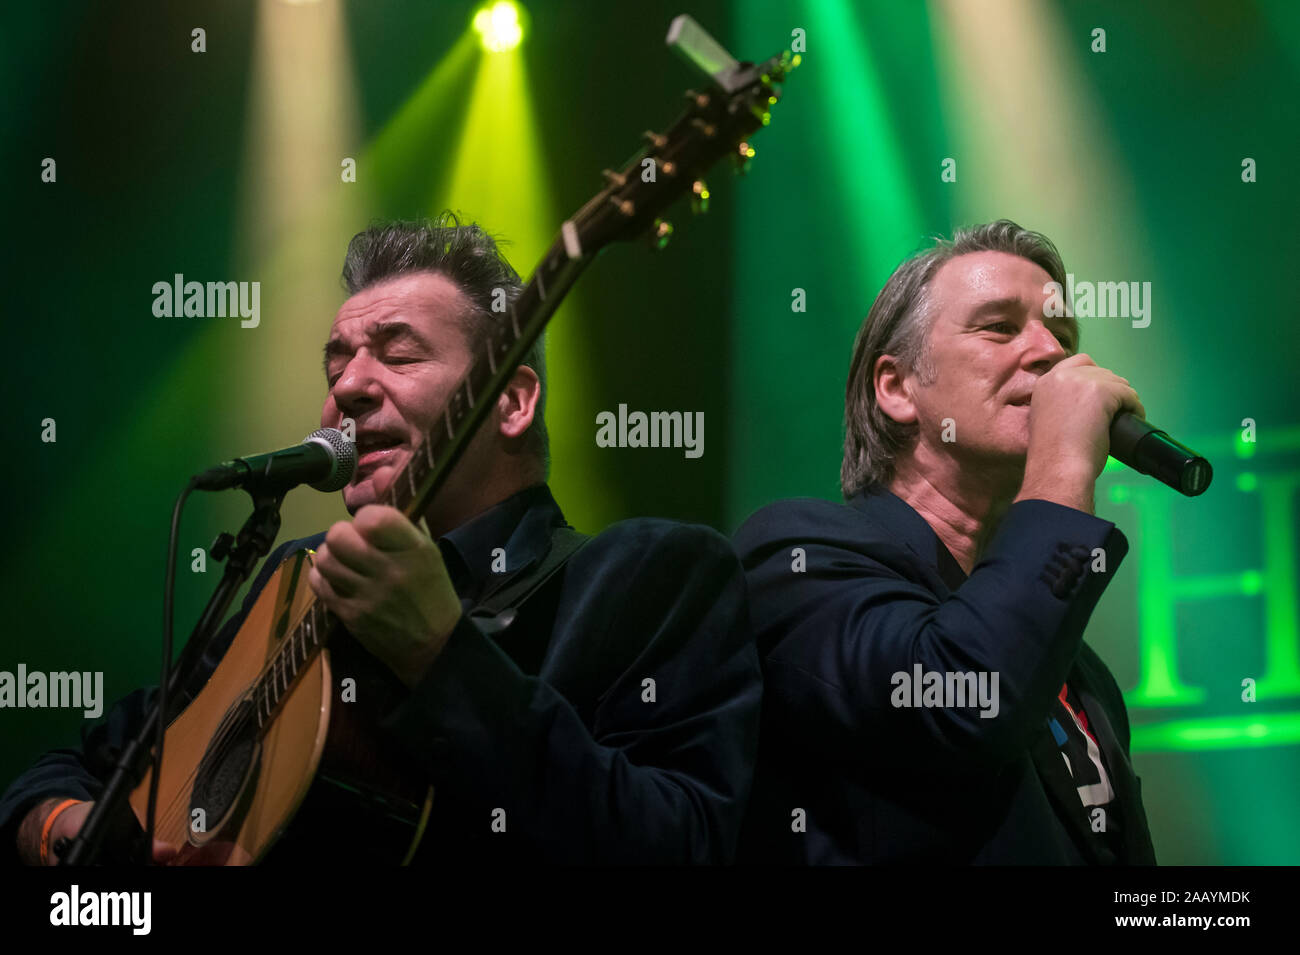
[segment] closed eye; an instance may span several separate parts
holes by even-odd
[[[408,364],[421,362],[426,359],[418,357],[401,357],[389,356],[382,359],[386,364],[393,365]],[[341,373],[331,376],[327,375],[327,387],[332,389],[341,376]]]

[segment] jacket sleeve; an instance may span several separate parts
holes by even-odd
[[[17,835],[22,821],[30,810],[44,800],[53,797],[97,800],[114,768],[120,752],[143,726],[158,689],[154,686],[136,690],[114,703],[101,719],[82,727],[80,745],[47,752],[13,782],[0,799],[0,864],[18,864]],[[298,541],[290,541],[277,548],[264,563],[239,610],[222,628],[212,648],[201,664],[190,697],[204,684],[231,641],[274,570]]]
[[[1127,550],[1127,540],[1111,523],[1050,501],[1028,500],[1012,504],[980,562],[962,585],[941,600],[914,553],[888,540],[862,540],[836,511],[836,521],[791,520],[791,514],[760,512],[736,536],[748,574],[756,629],[764,653],[765,704],[779,714],[778,725],[809,747],[840,759],[855,751],[873,759],[914,759],[926,750],[947,760],[983,764],[1014,758],[1041,726],[1080,648],[1087,620]],[[994,705],[917,705],[911,689],[919,674],[986,674]],[[803,547],[807,568],[793,569],[791,552]]]
[[[544,862],[593,864],[724,863],[732,858],[751,779],[761,687],[757,655],[749,633],[743,572],[728,542],[711,529],[653,521],[634,521],[616,525],[592,541],[569,565],[548,657],[539,675],[526,675],[500,647],[463,618],[423,681],[383,723],[427,770],[435,785],[454,787],[469,809],[463,824],[487,834],[495,819],[505,830],[491,839],[523,840],[527,856]]]

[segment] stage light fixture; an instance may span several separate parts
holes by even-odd
[[[492,52],[503,52],[515,49],[522,41],[524,33],[523,12],[518,5],[508,0],[500,0],[482,7],[475,13],[472,23],[485,50]]]

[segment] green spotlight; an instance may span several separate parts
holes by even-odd
[[[516,4],[507,0],[498,1],[481,7],[474,15],[473,26],[479,36],[484,49],[490,52],[502,52],[514,49],[521,43],[524,33],[522,9]]]

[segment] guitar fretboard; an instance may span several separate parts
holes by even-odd
[[[254,686],[252,696],[256,709],[259,731],[271,723],[281,704],[299,675],[328,641],[329,636],[338,621],[319,600],[314,600],[296,627],[288,634],[270,664]]]
[[[466,445],[539,335],[565,292],[586,264],[586,258],[569,259],[558,242],[541,262],[519,296],[503,313],[495,313],[496,326],[489,332],[473,365],[452,393],[437,424],[425,436],[402,471],[396,475],[383,500],[416,521],[443,482]]]

